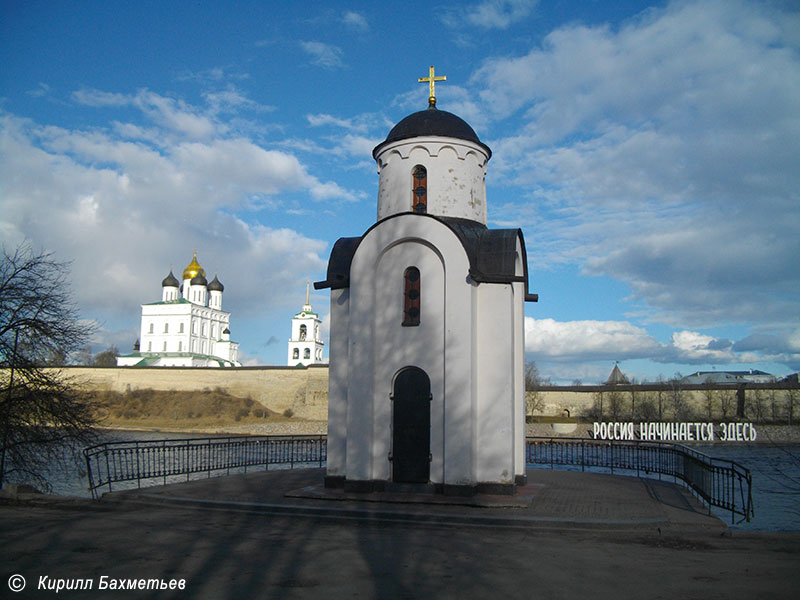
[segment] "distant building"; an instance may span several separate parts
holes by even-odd
[[[210,283],[206,279],[204,270],[197,261],[196,251],[191,262],[184,270],[182,283],[174,276],[172,270],[162,282],[162,301],[142,305],[141,329],[139,338],[132,354],[117,357],[117,366],[227,367],[241,366],[238,360],[238,343],[231,341],[229,327],[230,313],[222,311],[222,296],[224,287],[216,275]]]
[[[612,385],[629,384],[630,382],[626,376],[622,373],[617,364],[616,363],[613,369],[605,383],[605,385]]]
[[[311,364],[323,364],[323,357],[324,343],[321,338],[321,321],[318,315],[314,313],[309,301],[309,288],[307,284],[306,302],[302,307],[301,312],[297,313],[292,320],[292,328],[291,337],[288,343],[288,352],[287,365],[292,366],[307,366]]]
[[[772,383],[776,381],[776,376],[759,370],[751,370],[744,371],[698,371],[681,379],[681,382],[687,384],[703,384],[707,383],[722,384],[757,383]]]

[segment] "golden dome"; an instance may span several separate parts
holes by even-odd
[[[201,274],[205,278],[205,271],[197,261],[196,252],[195,250],[191,263],[184,269],[183,274],[183,280],[189,279],[189,280],[193,279],[196,275]]]

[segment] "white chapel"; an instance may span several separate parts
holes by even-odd
[[[117,366],[226,367],[241,366],[238,360],[238,343],[231,341],[229,327],[230,313],[222,310],[222,298],[224,287],[216,275],[211,282],[207,281],[203,267],[197,261],[197,256],[195,251],[192,261],[183,271],[182,282],[178,281],[171,270],[162,283],[162,301],[142,305],[141,329],[139,338],[132,354],[117,357]]]
[[[524,302],[537,300],[528,290],[526,249],[521,229],[488,229],[485,180],[491,150],[462,118],[437,108],[433,81],[440,81],[431,68],[429,77],[419,79],[430,84],[429,107],[403,118],[372,152],[378,168],[377,221],[361,236],[340,238],[332,248],[325,281],[315,283],[316,289],[331,289],[329,406],[326,486],[364,492],[391,489],[424,489],[443,494],[512,493],[525,481],[524,430]]]
[[[292,319],[291,337],[288,344],[287,366],[307,366],[313,364],[323,364],[324,343],[321,336],[321,327],[322,321],[312,308],[309,301],[309,288],[307,284],[306,301],[299,312]]]

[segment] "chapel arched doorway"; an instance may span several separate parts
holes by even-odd
[[[392,481],[400,483],[428,483],[430,476],[430,417],[431,403],[430,380],[425,371],[416,367],[406,367],[396,375],[393,388],[392,451]]]

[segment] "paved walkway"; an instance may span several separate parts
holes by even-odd
[[[324,468],[263,471],[111,493],[103,496],[103,502],[162,504],[251,511],[347,519],[435,521],[452,523],[523,527],[579,527],[689,531],[724,531],[727,527],[684,488],[671,482],[603,474],[534,469],[528,471],[528,484],[518,489],[517,496],[478,495],[472,498],[447,497],[443,495],[383,493],[359,494],[326,489],[322,486]]]
[[[609,475],[533,470],[515,508],[507,506],[508,498],[487,496],[478,499],[479,505],[420,502],[425,498],[378,495],[356,499],[339,492],[319,500],[322,469],[260,472],[109,494],[101,501],[44,497],[23,499],[23,504],[0,506],[0,546],[4,551],[0,575],[0,598],[191,598],[216,600],[349,598],[380,599],[590,598],[596,600],[627,598],[794,599],[800,597],[800,535],[733,533],[674,484]],[[100,590],[103,581],[181,581],[185,590]],[[51,591],[40,589],[40,584],[76,581],[91,582],[92,589]],[[11,596],[5,588],[20,581],[25,578],[26,589]]]

